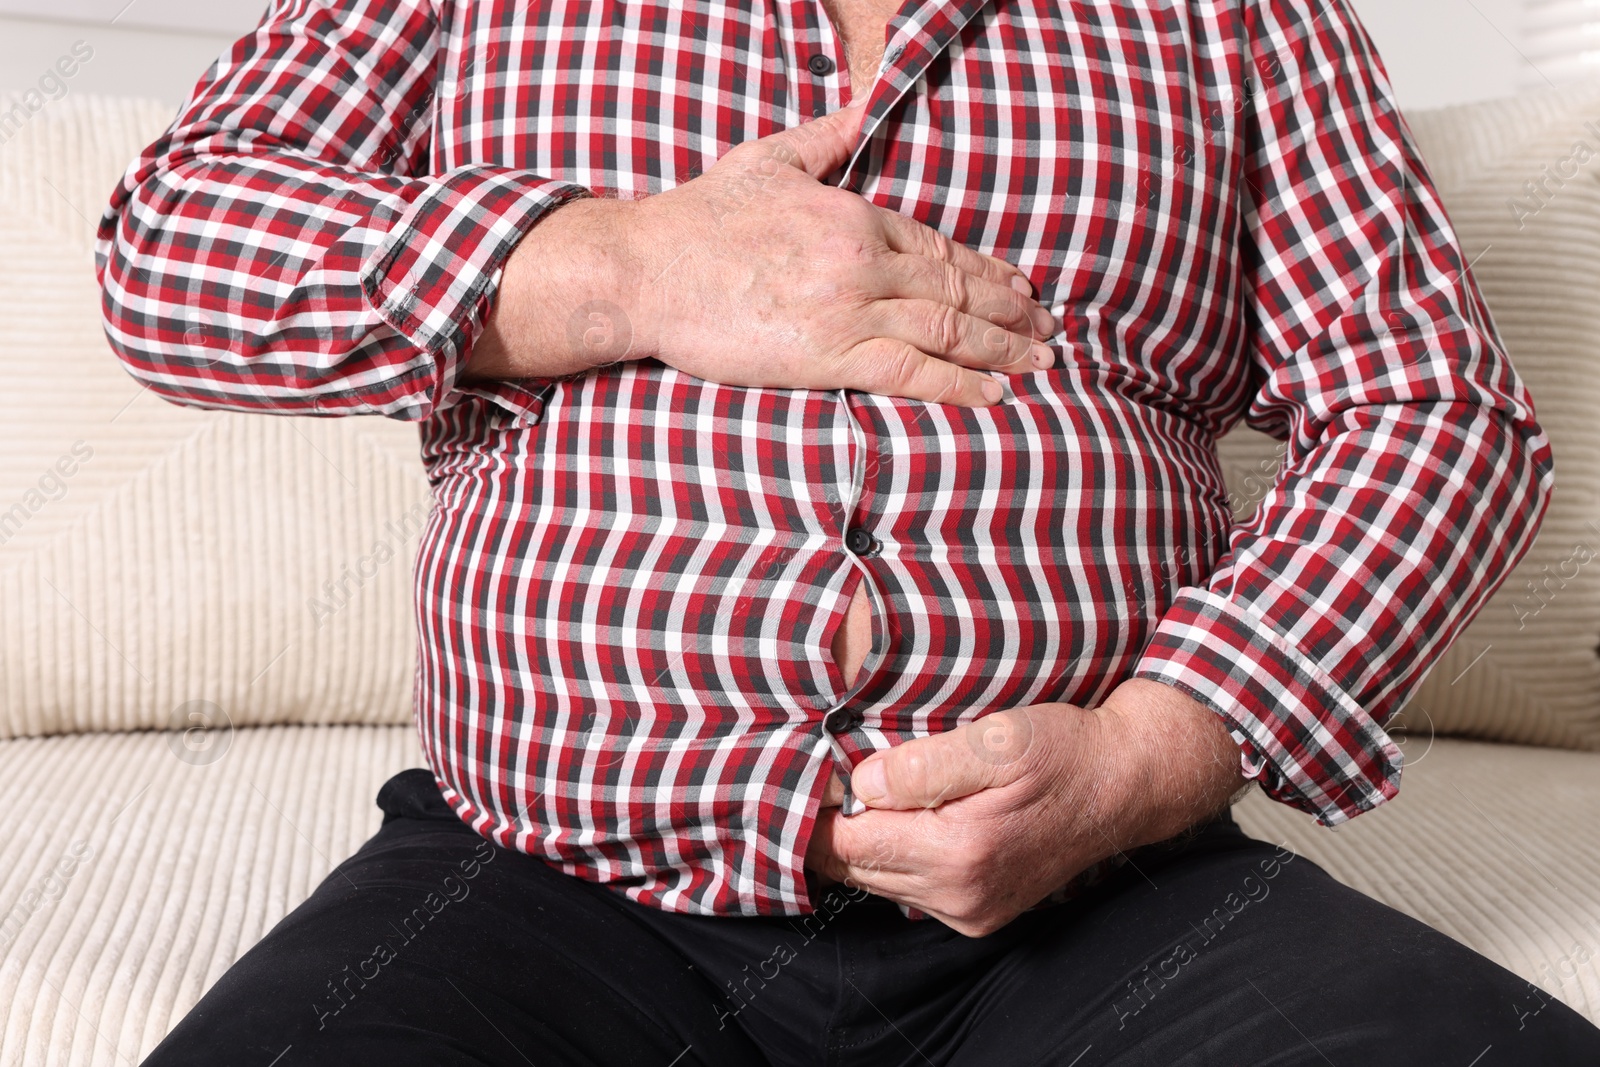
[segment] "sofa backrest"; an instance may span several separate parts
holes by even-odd
[[[148,101],[76,96],[48,104],[0,148],[0,737],[97,730],[185,727],[210,719],[239,726],[287,722],[402,723],[409,719],[414,657],[411,562],[429,501],[413,426],[385,420],[266,417],[177,408],[141,390],[122,370],[102,336],[92,258],[94,226],[122,169],[172,120],[172,108]],[[1413,116],[1411,121],[1515,362],[1527,379],[1555,449],[1559,489],[1534,550],[1433,673],[1406,715],[1412,729],[1600,749],[1600,565],[1590,566],[1600,540],[1600,291],[1600,87],[1537,94]],[[1275,442],[1241,430],[1222,442],[1221,454],[1239,500],[1257,501],[1275,465]],[[1573,163],[1578,141],[1594,150],[1593,162]],[[1527,199],[1529,181],[1545,183],[1537,203]]]
[[[179,408],[141,389],[114,358],[102,331],[92,254],[95,225],[122,171],[173,119],[173,108],[146,101],[75,96],[47,104],[0,148],[0,736],[214,724],[409,722],[413,672],[411,561],[429,500],[414,427],[382,419],[273,418]]]

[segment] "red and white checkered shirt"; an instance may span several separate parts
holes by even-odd
[[[1009,377],[1006,402],[976,411],[855,393],[721,387],[647,360],[564,380],[468,385],[459,380],[518,237],[572,197],[649,195],[693,179],[732,147],[842,107],[853,96],[840,39],[817,0],[670,4],[660,0],[274,0],[261,25],[210,68],[170,129],[127,171],[99,228],[107,334],[134,377],[174,402],[225,409],[415,419],[436,499],[417,565],[419,727],[434,770],[459,815],[486,836],[665,909],[708,914],[806,911],[805,844],[834,763],[1005,708],[1058,700],[1091,707],[1130,675],[1180,686],[1227,719],[1245,769],[1275,796],[1336,824],[1396,794],[1401,755],[1382,727],[1522,554],[1548,501],[1552,458],[1366,37],[1344,0],[908,2],[893,20],[856,156],[834,181],[1023,269],[1060,322],[1054,369]],[[1234,523],[1214,440],[1241,419],[1288,442],[1283,474],[1247,522]],[[829,645],[860,582],[875,608],[871,653],[854,688],[845,687]]]

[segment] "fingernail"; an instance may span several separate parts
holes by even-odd
[[[1021,274],[1011,276],[1011,285],[1014,290],[1024,295],[1031,296],[1033,292],[1033,288],[1030,282]]]
[[[997,403],[1004,397],[1004,388],[1001,383],[991,378],[985,378],[982,382],[980,388],[983,397],[990,403]]]
[[[886,773],[883,760],[880,758],[867,761],[857,767],[852,774],[852,785],[857,796],[866,801],[882,799],[887,793]]]
[[[1040,370],[1048,369],[1054,364],[1054,352],[1044,344],[1035,343],[1031,348],[1030,352],[1033,365]]]
[[[1047,338],[1053,336],[1057,329],[1057,323],[1055,317],[1047,310],[1040,308],[1033,315],[1034,322],[1038,332]]]

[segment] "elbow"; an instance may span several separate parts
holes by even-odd
[[[1526,491],[1521,494],[1525,520],[1536,528],[1549,507],[1554,492],[1554,456],[1550,440],[1539,418],[1526,383],[1512,371],[1512,381],[1503,391],[1502,402],[1494,409],[1499,415],[1500,427],[1508,442],[1507,462]]]
[[[1555,482],[1554,459],[1550,443],[1543,429],[1529,410],[1526,418],[1516,422],[1511,429],[1516,460],[1522,470],[1527,489],[1523,495],[1524,521],[1528,527],[1528,542],[1532,541],[1552,502]]]
[[[262,242],[246,235],[244,248],[203,240],[204,212],[180,210],[178,184],[165,179],[119,188],[102,223],[96,246],[96,271],[101,291],[102,327],[113,353],[141,388],[179,406],[283,415],[333,417],[374,413],[408,422],[429,418],[454,379],[453,367],[385,322],[362,295],[358,270],[341,260],[330,266],[319,253],[293,269],[276,269]],[[207,196],[228,204],[228,189],[213,189]]]
[[[189,287],[174,269],[171,249],[181,247],[165,227],[174,214],[170,193],[161,191],[164,172],[151,167],[137,176],[129,175],[114,192],[96,234],[95,269],[100,291],[101,325],[111,351],[140,388],[179,406],[203,408],[225,407],[207,383],[213,359],[206,350],[221,336],[212,315],[175,291]]]
[[[158,316],[142,311],[152,297],[135,282],[138,272],[126,270],[127,262],[120,248],[114,247],[101,272],[101,309],[102,327],[110,349],[125,370],[139,385],[142,392],[147,391],[175,404],[193,407],[206,407],[202,394],[194,388],[194,371],[204,363],[185,354],[183,344],[173,344],[170,339],[175,327]],[[187,331],[179,327],[180,336]]]
[[[178,406],[207,409],[219,406],[208,402],[194,390],[184,387],[161,353],[119,340],[108,328],[107,336],[110,347],[125,371],[138,384],[140,394],[147,392]]]
[[[1478,505],[1494,516],[1489,523],[1498,530],[1497,539],[1502,546],[1495,569],[1502,581],[1531,549],[1552,503],[1554,490],[1554,461],[1550,443],[1530,404],[1523,402],[1492,410],[1499,416],[1479,432],[1485,445],[1480,449],[1479,462],[1492,465],[1493,476],[1477,479],[1488,497]]]

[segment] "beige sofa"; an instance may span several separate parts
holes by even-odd
[[[92,262],[93,225],[122,168],[170,121],[170,109],[145,101],[74,97],[50,104],[0,149],[0,805],[0,1065],[135,1064],[225,969],[377,826],[374,791],[394,771],[423,763],[409,713],[413,633],[408,566],[429,499],[412,426],[380,420],[277,419],[176,409],[140,390],[117,365],[102,337]],[[1555,443],[1560,489],[1541,541],[1408,709],[1407,768],[1401,799],[1333,833],[1256,795],[1239,809],[1252,832],[1290,844],[1349,882],[1492,956],[1594,1019],[1600,1019],[1600,596],[1589,546],[1600,546],[1600,159],[1575,163],[1575,141],[1600,149],[1600,87],[1416,116],[1413,122],[1518,365],[1526,372]],[[1260,498],[1274,465],[1272,442],[1236,434],[1222,448],[1243,510]]]

